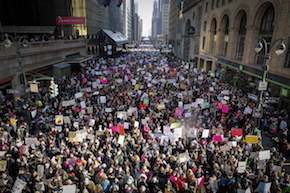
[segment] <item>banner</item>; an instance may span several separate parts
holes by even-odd
[[[242,136],[243,132],[242,129],[232,129],[231,131],[231,135],[234,136]]]
[[[56,19],[56,24],[59,25],[65,25],[80,24],[85,24],[85,17],[62,17],[58,16]]]

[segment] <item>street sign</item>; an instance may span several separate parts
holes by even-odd
[[[273,103],[279,103],[279,98],[277,97],[268,97],[270,98],[267,97],[265,101],[266,104]]]
[[[260,81],[259,84],[258,90],[260,91],[264,91],[267,90],[268,82],[264,81]]]
[[[281,89],[281,93],[280,91],[281,96],[283,96],[287,97],[288,95],[288,89],[282,88]]]

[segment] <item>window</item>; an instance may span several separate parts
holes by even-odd
[[[212,24],[211,22],[211,26],[210,33],[211,31],[210,38],[211,38],[210,41],[210,53],[214,55],[215,54],[216,44],[216,37],[217,29],[216,31],[217,26],[216,19],[213,19]]]
[[[290,68],[290,47],[289,46],[290,42],[290,38],[289,36],[288,43],[288,50],[286,56],[285,63],[284,67],[289,68]]]
[[[207,26],[207,22],[205,20],[204,22],[203,31],[206,31]]]
[[[205,10],[205,14],[207,12],[208,8],[208,2],[206,2]]]
[[[220,3],[220,0],[216,0],[216,8],[218,8]]]
[[[203,37],[202,42],[202,50],[203,48],[204,50],[205,46],[206,37]]]
[[[233,0],[228,0],[229,3],[233,2],[231,1]]]
[[[222,0],[222,6],[225,5],[225,0]]]
[[[238,35],[237,46],[236,53],[236,57],[234,57],[238,60],[242,60],[243,56],[245,40],[246,36],[246,31],[247,19],[245,11],[244,13],[243,11],[242,16],[240,22],[239,30]]]
[[[224,23],[225,21],[224,32],[224,38],[222,52],[222,56],[226,56],[227,52],[228,44],[228,40],[229,36],[228,38],[229,32],[229,18],[230,17],[226,16],[225,17],[223,20]]]
[[[259,37],[265,39],[267,43],[268,47],[268,53],[265,53],[268,55],[270,50],[270,46],[274,29],[274,10],[273,6],[269,6],[271,7],[268,7],[266,11],[265,11],[261,21],[260,29],[259,33]],[[256,55],[256,64],[260,65],[264,65],[266,61],[264,48],[263,48],[260,53]]]
[[[211,8],[213,11],[215,4],[215,0],[212,0]]]

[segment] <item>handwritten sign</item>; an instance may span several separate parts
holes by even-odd
[[[266,150],[264,151],[260,151],[259,154],[259,160],[265,160],[270,159],[270,150]]]
[[[22,193],[22,191],[26,185],[27,183],[24,181],[18,178],[17,179],[14,184],[11,192],[14,193]]]
[[[202,133],[202,138],[208,138],[209,134],[209,129],[204,129]]]
[[[258,143],[258,137],[256,136],[251,135],[247,135],[246,138],[246,142],[250,144],[253,143],[253,144]]]
[[[242,129],[232,129],[231,131],[231,135],[234,136],[242,136],[243,132]]]
[[[62,193],[76,193],[76,185],[65,185],[64,184]]]

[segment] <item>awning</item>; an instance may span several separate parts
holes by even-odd
[[[114,32],[110,30],[104,29],[101,30],[112,40],[118,45],[120,45],[129,43],[128,39],[120,32]]]
[[[2,26],[3,33],[13,33],[30,34],[54,34],[55,30],[56,27],[54,26]]]
[[[75,63],[81,63],[89,60],[93,58],[93,56],[84,56],[79,55],[75,56],[71,56],[66,58],[65,61],[65,62],[70,64]]]
[[[197,56],[195,56],[206,61],[211,61],[209,62],[213,61],[212,58],[206,57],[208,56],[199,55]]]
[[[55,64],[54,67],[57,68],[61,69],[66,68],[70,66],[70,64],[66,63],[57,63],[59,64]]]

